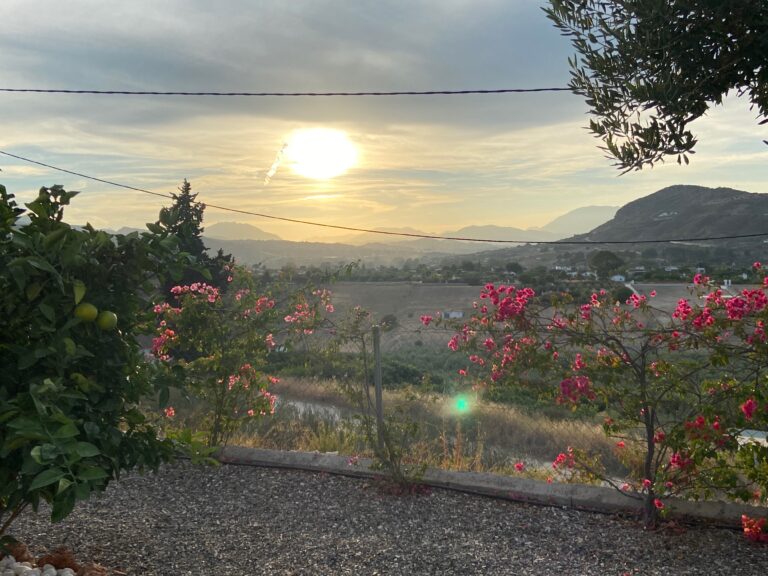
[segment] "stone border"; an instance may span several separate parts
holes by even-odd
[[[640,502],[612,488],[579,484],[547,483],[542,481],[483,473],[451,471],[429,468],[424,475],[421,483],[429,486],[520,502],[551,506],[557,506],[602,513],[640,515]],[[331,453],[308,452],[293,452],[229,446],[219,452],[218,457],[223,464],[242,465],[312,471],[361,478],[382,478],[383,473],[370,469],[371,459],[360,458],[355,466],[348,463],[348,458]],[[704,522],[731,528],[741,528],[741,514],[758,517],[766,515],[766,508],[720,501],[693,501],[676,498],[665,498],[664,502],[670,517],[686,521]]]

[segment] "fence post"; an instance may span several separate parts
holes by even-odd
[[[384,426],[383,409],[382,386],[382,367],[381,354],[380,331],[380,326],[376,325],[372,326],[373,334],[374,362],[375,406],[376,410],[377,434],[379,449],[383,454],[384,448]]]

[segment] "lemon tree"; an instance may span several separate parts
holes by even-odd
[[[66,517],[78,501],[103,488],[123,470],[155,467],[171,454],[169,445],[159,439],[136,405],[142,396],[151,390],[147,379],[142,377],[142,359],[135,332],[149,309],[149,300],[165,279],[162,274],[182,271],[175,237],[166,233],[111,235],[90,227],[75,229],[63,221],[63,209],[76,194],[57,186],[41,189],[37,199],[23,207],[0,185],[0,364],[3,368],[0,377],[0,538],[23,509],[38,506],[41,500],[51,503],[53,521]]]

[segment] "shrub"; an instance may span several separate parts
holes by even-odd
[[[53,522],[64,518],[77,502],[102,489],[123,470],[154,468],[171,455],[170,445],[159,440],[136,405],[150,387],[141,372],[142,359],[136,339],[137,328],[164,271],[179,270],[174,237],[151,234],[111,235],[88,226],[78,230],[63,222],[63,209],[76,194],[57,186],[41,189],[38,198],[27,205],[29,220],[6,189],[0,185],[0,366],[0,537],[25,507],[37,508],[41,500],[51,503]]]
[[[768,281],[731,299],[709,284],[706,278],[696,275],[694,298],[680,300],[674,312],[657,309],[646,296],[633,295],[623,304],[616,304],[604,290],[593,294],[587,303],[577,306],[568,298],[542,300],[529,288],[488,285],[482,290],[476,312],[449,341],[449,348],[467,353],[469,369],[462,371],[476,389],[520,386],[529,381],[531,374],[547,377],[559,404],[575,407],[581,403],[598,403],[608,412],[603,429],[616,440],[617,452],[642,453],[639,476],[621,490],[642,502],[646,526],[654,526],[666,495],[685,493],[696,497],[726,494],[748,501],[758,487],[764,495],[768,484],[768,448],[752,443],[742,444],[737,440],[744,429],[768,426],[768,394],[765,389],[768,347],[765,326],[768,316]]]
[[[153,342],[152,351],[166,369],[165,385],[160,390],[161,407],[169,401],[168,384],[177,383],[200,400],[204,414],[200,427],[206,431],[208,447],[224,445],[245,421],[274,412],[275,398],[267,389],[271,378],[264,373],[268,354],[279,346],[284,349],[290,336],[307,339],[323,321],[322,310],[331,313],[330,292],[326,290],[297,291],[282,297],[255,289],[252,275],[242,268],[230,266],[227,286],[220,289],[201,282],[171,288],[173,301],[156,305],[154,310],[157,315],[157,336]]]

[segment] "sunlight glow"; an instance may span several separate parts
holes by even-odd
[[[461,414],[469,412],[471,408],[470,402],[469,398],[465,395],[459,395],[454,400],[454,409],[455,413]]]
[[[329,179],[343,174],[356,163],[358,156],[358,151],[345,132],[338,130],[320,128],[297,130],[290,137],[285,148],[285,158],[294,173],[307,178],[318,179]]]
[[[321,201],[330,200],[342,197],[342,194],[317,194],[308,196],[302,198],[303,200],[316,201]]]

